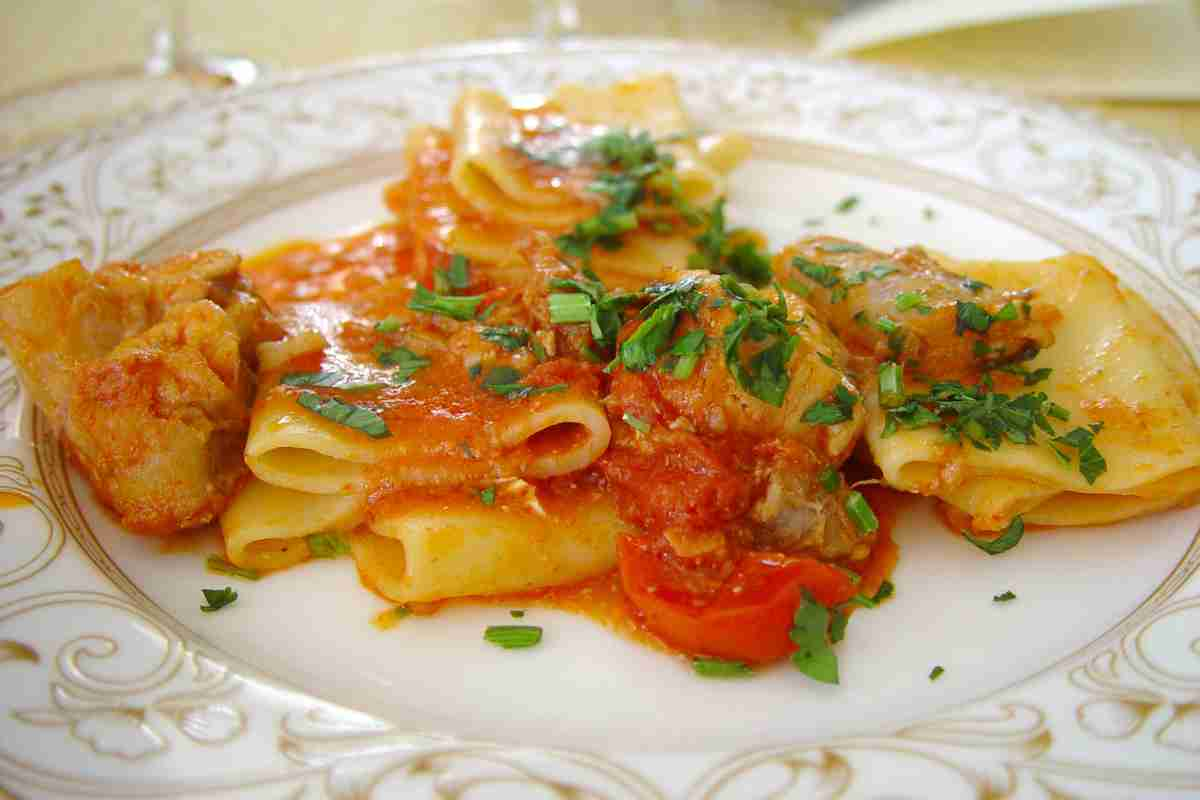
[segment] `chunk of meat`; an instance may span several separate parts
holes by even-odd
[[[211,301],[203,300],[171,308],[161,323],[125,341],[106,356],[86,362],[79,368],[67,406],[65,433],[70,450],[103,499],[130,529],[141,533],[164,534],[210,521],[222,510],[247,472],[242,457],[254,380],[240,357],[240,343],[232,320]]]
[[[75,260],[0,291],[0,336],[34,401],[60,434],[101,498],[117,512],[125,526],[136,532],[162,534],[207,522],[222,510],[246,473],[241,456],[253,393],[256,345],[279,337],[282,332],[261,300],[249,292],[237,272],[239,257],[219,250],[180,256],[150,267],[119,261],[90,274]]]
[[[674,341],[702,329],[708,343],[691,373],[677,378],[668,363],[635,373],[622,366],[614,372],[606,404],[614,432],[613,445],[597,467],[621,498],[624,517],[643,529],[662,533],[681,556],[719,548],[728,536],[746,546],[765,546],[791,554],[818,554],[827,558],[847,557],[870,546],[870,537],[859,537],[832,496],[818,485],[817,475],[826,467],[836,467],[850,454],[866,422],[863,404],[856,401],[842,421],[819,425],[804,418],[814,403],[834,404],[837,388],[856,396],[859,391],[846,372],[849,354],[801,298],[785,292],[789,335],[796,340],[785,367],[790,380],[778,406],[766,401],[744,388],[731,372],[724,344],[726,331],[737,323],[737,300],[717,277],[696,274],[698,290],[705,296],[695,313],[683,312],[673,334]],[[743,364],[751,364],[771,339],[745,336],[737,354]],[[625,341],[641,322],[635,319],[626,325],[621,338]],[[632,417],[647,429],[637,433],[627,421]],[[749,513],[749,524],[738,521]],[[777,296],[763,295],[773,304]]]
[[[854,354],[875,360],[918,361],[922,372],[944,378],[972,376],[983,366],[992,366],[1026,359],[1054,342],[1052,327],[1062,316],[1054,306],[1038,301],[1031,291],[1001,291],[949,271],[920,246],[885,254],[848,241],[832,237],[811,237],[786,248],[774,260],[775,275],[788,285],[798,284],[809,289],[807,298],[820,318],[833,329]],[[989,316],[974,315],[975,328],[965,324],[960,316],[960,303],[970,312],[969,303]]]

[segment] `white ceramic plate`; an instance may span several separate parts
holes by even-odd
[[[312,563],[239,588],[239,604],[223,614],[202,615],[200,588],[233,583],[205,573],[201,554],[212,541],[172,552],[114,528],[19,392],[9,366],[0,385],[5,427],[0,470],[0,785],[19,796],[212,797],[508,796],[571,797],[1146,797],[1200,792],[1200,508],[1181,509],[1116,526],[1030,535],[1011,553],[991,559],[946,533],[921,503],[902,516],[896,599],[855,619],[841,648],[842,685],[820,687],[785,666],[740,683],[701,680],[683,662],[630,643],[577,616],[533,609],[527,619],[546,628],[544,645],[529,651],[503,652],[481,641],[484,626],[509,619],[504,608],[457,608],[380,633],[367,620],[386,604],[357,585],[350,561]],[[443,122],[461,86],[481,83],[511,94],[543,94],[559,81],[605,82],[653,69],[674,72],[700,125],[753,133],[757,152],[732,180],[730,214],[766,230],[775,245],[817,229],[887,247],[918,241],[963,257],[1037,258],[1075,249],[1097,255],[1161,311],[1195,355],[1200,352],[1200,169],[1195,158],[1055,108],[965,87],[832,64],[686,46],[609,41],[542,53],[495,44],[309,75],[126,125],[0,164],[0,279],[6,282],[77,254],[90,263],[212,245],[251,251],[292,236],[335,236],[386,218],[379,189],[398,175],[403,131],[418,121]],[[835,203],[850,193],[862,198],[853,213],[834,214]],[[996,605],[991,596],[1012,589],[1019,600]]]

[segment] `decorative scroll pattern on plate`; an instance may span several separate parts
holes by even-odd
[[[1146,267],[1122,275],[1169,313],[1200,310],[1200,166],[1191,155],[1168,152],[1139,137],[1102,128],[1074,113],[922,78],[900,79],[868,69],[725,51],[617,44],[577,52],[448,54],[284,82],[75,139],[0,162],[0,279],[6,282],[77,254],[89,263],[129,256],[190,219],[261,185],[397,146],[412,119],[444,120],[460,86],[482,84],[510,94],[544,93],[561,81],[603,82],[646,69],[668,68],[679,74],[686,99],[701,118],[731,117],[755,132],[805,140],[879,158],[897,156],[926,170],[1029,198],[1060,218],[1096,234]],[[492,791],[566,798],[664,798],[663,767],[628,766],[618,757],[480,743],[407,730],[238,673],[200,645],[186,640],[140,599],[116,596],[65,532],[79,527],[79,510],[60,499],[70,497],[51,441],[39,435],[39,475],[27,474],[28,451],[14,441],[0,455],[0,650],[0,702],[0,783],[32,796],[266,796],[359,798],[418,793],[452,799]],[[1191,596],[1154,607],[1119,638],[1078,662],[1011,689],[988,704],[938,716],[884,735],[809,743],[742,754],[707,770],[686,793],[694,798],[911,796],[982,797],[1152,796],[1200,791],[1200,637],[1200,598]],[[0,409],[7,426],[18,395],[10,363],[0,361]],[[1136,742],[1155,757],[1135,766],[1122,760]]]

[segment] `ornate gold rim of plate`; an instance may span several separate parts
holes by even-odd
[[[0,367],[0,424],[9,438],[0,449],[0,688],[0,714],[25,735],[74,740],[76,761],[46,750],[44,762],[20,757],[0,739],[0,786],[20,796],[387,796],[418,791],[448,798],[487,788],[564,797],[929,796],[1001,797],[1166,796],[1200,791],[1200,536],[1154,592],[1128,617],[1092,644],[1012,686],[948,712],[881,734],[727,754],[599,754],[504,745],[407,730],[298,692],[213,646],[162,611],[119,571],[93,534],[72,491],[60,450],[21,397],[10,363]],[[601,82],[652,69],[673,71],[699,120],[728,119],[755,136],[759,152],[929,190],[1020,224],[1065,246],[1094,252],[1171,321],[1195,359],[1200,356],[1200,160],[1077,112],[941,80],[785,56],[662,42],[581,41],[553,51],[518,43],[487,43],[281,78],[265,87],[183,105],[0,161],[0,280],[7,282],[79,253],[90,263],[193,246],[271,209],[366,179],[394,160],[403,129],[416,121],[443,119],[462,84],[488,85],[510,94],[543,93],[562,80]],[[152,631],[159,652],[132,652],[129,627]]]

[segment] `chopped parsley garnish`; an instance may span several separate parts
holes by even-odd
[[[993,596],[993,602],[1002,603],[1009,602],[1016,599],[1015,593],[1010,590],[1008,590],[1000,594]]]
[[[622,416],[622,420],[640,433],[645,434],[649,433],[652,427],[650,423],[626,411]]]
[[[889,580],[884,580],[877,591],[871,598],[861,593],[856,594],[849,602],[871,609],[877,608],[880,603],[890,598],[894,593],[894,586]]]
[[[929,675],[929,680],[934,681],[941,677],[945,671],[943,667],[937,664],[931,671]]]
[[[935,210],[931,207],[924,207],[922,210],[922,214],[923,218],[927,221],[933,221],[937,215]]]
[[[497,625],[487,627],[482,637],[487,641],[505,649],[517,649],[531,647],[541,642],[543,630],[538,626],[516,625]]]
[[[435,272],[435,277],[445,284],[449,290],[464,289],[470,285],[470,279],[467,258],[457,254],[452,257],[450,266],[447,270]]]
[[[401,326],[401,321],[396,316],[389,316],[384,319],[376,323],[374,327],[374,331],[381,333],[392,333],[398,331]]]
[[[486,341],[492,342],[500,346],[507,351],[514,352],[528,343],[530,339],[530,331],[520,326],[506,325],[508,326],[487,327],[481,328],[480,337]],[[574,295],[563,295],[569,297]]]
[[[856,286],[865,283],[869,280],[881,280],[889,275],[899,271],[898,267],[887,262],[881,262],[876,264],[869,270],[861,270],[845,279],[846,286]]]
[[[884,408],[895,408],[905,402],[905,393],[903,377],[903,366],[894,362],[888,361],[880,364],[878,371],[878,394],[880,405]]]
[[[979,294],[983,289],[990,288],[990,285],[978,280],[971,278],[967,278],[962,281],[962,286],[970,291],[974,294]]]
[[[687,276],[676,282],[655,284],[645,287],[644,292],[654,298],[641,310],[640,315],[643,321],[625,341],[621,343],[619,350],[619,360],[629,371],[643,371],[653,366],[659,356],[667,347],[680,314],[684,312],[696,315],[705,297],[698,289],[698,280],[693,276]]]
[[[416,372],[430,365],[431,361],[427,358],[423,357],[404,347],[387,348],[380,346],[374,351],[379,365],[396,368],[391,375],[394,383],[402,383],[411,379]]]
[[[704,658],[698,657],[692,659],[692,666],[697,675],[708,678],[740,678],[752,676],[753,671],[746,663],[739,661],[733,661],[714,658]]]
[[[555,293],[548,296],[548,303],[551,322],[555,324],[569,324],[590,322],[594,303],[588,295],[579,293]]]
[[[743,239],[735,244],[733,236],[740,231],[726,231],[724,210],[725,197],[717,200],[708,215],[708,225],[702,234],[694,240],[698,250],[688,258],[688,266],[692,269],[707,269],[716,273],[731,273],[759,287],[771,280],[770,259],[758,250],[752,241]]]
[[[770,259],[757,249],[752,241],[745,240],[734,246],[729,252],[724,262],[730,272],[751,283],[758,287],[771,281]]]
[[[834,209],[836,213],[847,213],[851,211],[859,205],[860,199],[858,195],[849,195],[838,202]]]
[[[708,225],[702,234],[694,240],[698,251],[689,256],[688,263],[689,268],[714,270],[719,267],[726,247],[728,237],[725,227],[725,218],[724,214],[725,198],[721,197],[715,202],[712,210],[708,216]]]
[[[809,407],[801,419],[808,424],[835,425],[852,418],[852,410],[859,397],[840,384],[834,388],[833,402],[818,401]]]
[[[989,555],[995,555],[1003,553],[1015,547],[1024,535],[1024,526],[1022,517],[1018,514],[1010,522],[1004,531],[997,537],[993,539],[984,539],[973,536],[965,529],[962,534],[965,539]]]
[[[444,295],[431,292],[422,285],[418,284],[408,305],[411,310],[445,316],[462,321],[474,319],[479,303],[483,300],[483,295],[463,296]]]
[[[875,327],[885,334],[891,335],[897,332],[901,328],[898,324],[886,316],[879,316],[874,323]]]
[[[793,258],[792,265],[801,271],[804,275],[824,288],[832,288],[840,282],[840,269],[829,265],[819,264],[798,256]]]
[[[548,301],[551,319],[554,324],[588,323],[593,340],[600,347],[606,350],[615,345],[621,322],[621,311],[640,296],[636,294],[608,294],[604,286],[594,274],[585,270],[584,277],[577,279],[555,279],[550,282],[552,288],[574,290],[569,293],[556,293],[549,295]]]
[[[781,407],[790,384],[790,376],[787,365],[800,339],[790,331],[797,323],[787,318],[788,309],[782,291],[777,288],[778,298],[775,304],[755,295],[730,276],[722,276],[721,283],[731,301],[731,308],[737,316],[723,331],[723,349],[727,368],[741,387],[755,397],[777,407]],[[748,364],[743,362],[740,350],[742,341],[767,343],[751,357]]]
[[[1054,438],[1054,442],[1064,444],[1077,449],[1079,456],[1079,470],[1089,484],[1093,484],[1098,477],[1106,471],[1107,463],[1103,456],[1096,448],[1094,444],[1094,437],[1103,429],[1103,423],[1094,423],[1087,428],[1078,427],[1061,436]],[[1055,447],[1055,452],[1062,458],[1065,454]]]
[[[881,438],[891,436],[899,429],[914,429],[940,424],[945,439],[955,442],[967,441],[980,450],[995,450],[1005,441],[1023,445],[1036,443],[1038,430],[1053,438],[1049,445],[1060,461],[1068,465],[1072,459],[1059,444],[1079,450],[1079,470],[1089,483],[1093,483],[1107,468],[1106,461],[1094,444],[1094,439],[1103,427],[1098,423],[1058,436],[1048,417],[1064,421],[1070,417],[1067,410],[1049,400],[1044,392],[1028,392],[1015,397],[992,391],[982,386],[968,387],[957,381],[935,382],[926,394],[907,395],[901,404],[887,409]]]
[[[916,310],[919,314],[924,315],[931,313],[933,309],[926,302],[927,299],[923,292],[918,291],[914,292],[902,292],[897,295],[895,299],[895,304],[899,312],[906,312],[910,310]]]
[[[879,526],[878,520],[866,498],[859,491],[851,491],[848,495],[845,502],[845,508],[849,517],[861,533],[868,534],[878,530]]]
[[[984,308],[973,302],[957,301],[956,306],[956,323],[955,330],[956,334],[961,336],[965,331],[970,330],[979,333],[986,333],[992,324],[992,317]]]
[[[817,681],[833,684],[838,684],[838,661],[831,644],[829,633],[831,618],[830,611],[815,600],[807,589],[802,589],[802,600],[794,615],[790,636],[797,649],[792,655],[792,662],[797,669]]]
[[[995,367],[996,371],[1012,374],[1022,378],[1025,386],[1031,386],[1041,382],[1049,378],[1052,373],[1052,369],[1047,367],[1039,368],[1035,370],[1031,370],[1019,364],[1011,363]],[[977,342],[977,344],[982,344],[982,342]]]
[[[206,604],[201,606],[200,610],[203,612],[213,612],[230,605],[234,603],[238,597],[238,593],[228,586],[223,589],[203,589],[202,591]]]
[[[510,610],[510,616],[513,618],[523,618],[526,612],[523,610]]]
[[[316,372],[299,372],[283,374],[279,382],[284,385],[297,386],[333,387],[342,381],[344,376],[340,373],[329,371],[320,371]]]
[[[567,384],[563,383],[540,387],[527,385],[520,382],[522,375],[515,369],[508,366],[498,366],[491,369],[482,382],[483,388],[493,393],[509,399],[521,399],[539,394],[550,393],[567,390]]]
[[[891,581],[886,579],[882,581],[878,590],[872,599],[878,604],[892,597],[895,593],[895,586]]]
[[[826,252],[833,253],[863,252],[865,248],[859,244],[851,243],[832,243],[828,244],[823,244],[819,245],[820,249]]]
[[[849,614],[844,608],[839,606],[831,610],[831,617],[829,635],[831,644],[836,644],[844,639],[849,618]]]
[[[654,140],[645,131],[635,134],[622,130],[613,130],[596,137],[581,146],[581,154],[601,161],[614,171],[602,173],[587,187],[590,191],[607,196],[610,202],[596,215],[577,224],[571,232],[558,238],[555,243],[563,254],[588,262],[593,247],[597,245],[614,250],[621,246],[620,235],[638,227],[639,220],[635,207],[645,198],[651,179],[674,166],[674,157],[668,153],[660,153]],[[655,182],[655,190],[665,190],[667,202],[674,204],[687,218],[691,211],[683,200],[676,180]]]
[[[312,392],[304,391],[297,396],[297,401],[300,406],[331,421],[364,433],[372,438],[385,438],[391,435],[385,421],[375,412],[365,407],[345,402],[333,397],[324,399]]]
[[[819,484],[826,492],[833,493],[841,486],[841,476],[837,469],[831,466],[826,466],[818,473],[817,480]]]
[[[631,371],[644,371],[653,365],[661,352],[665,349],[674,329],[677,318],[682,309],[678,304],[671,303],[658,306],[620,346],[620,362]]]
[[[351,554],[351,547],[346,541],[336,534],[309,534],[305,539],[312,558],[333,558]]]
[[[317,372],[304,372],[288,373],[282,376],[279,382],[284,385],[334,388],[344,391],[369,391],[381,388],[384,384],[376,382],[356,382],[347,381],[346,376],[334,371],[321,371]]]
[[[209,555],[206,560],[206,567],[208,571],[213,573],[242,578],[248,580],[256,581],[260,579],[261,575],[258,571],[250,568],[239,567],[220,557],[215,555]]]
[[[490,506],[494,505],[496,497],[496,491],[494,487],[487,487],[479,491],[479,497],[482,504],[486,506]]]
[[[708,338],[702,329],[695,329],[678,338],[667,352],[669,356],[675,358],[672,375],[676,380],[685,380],[691,376],[700,358],[707,346]]]

